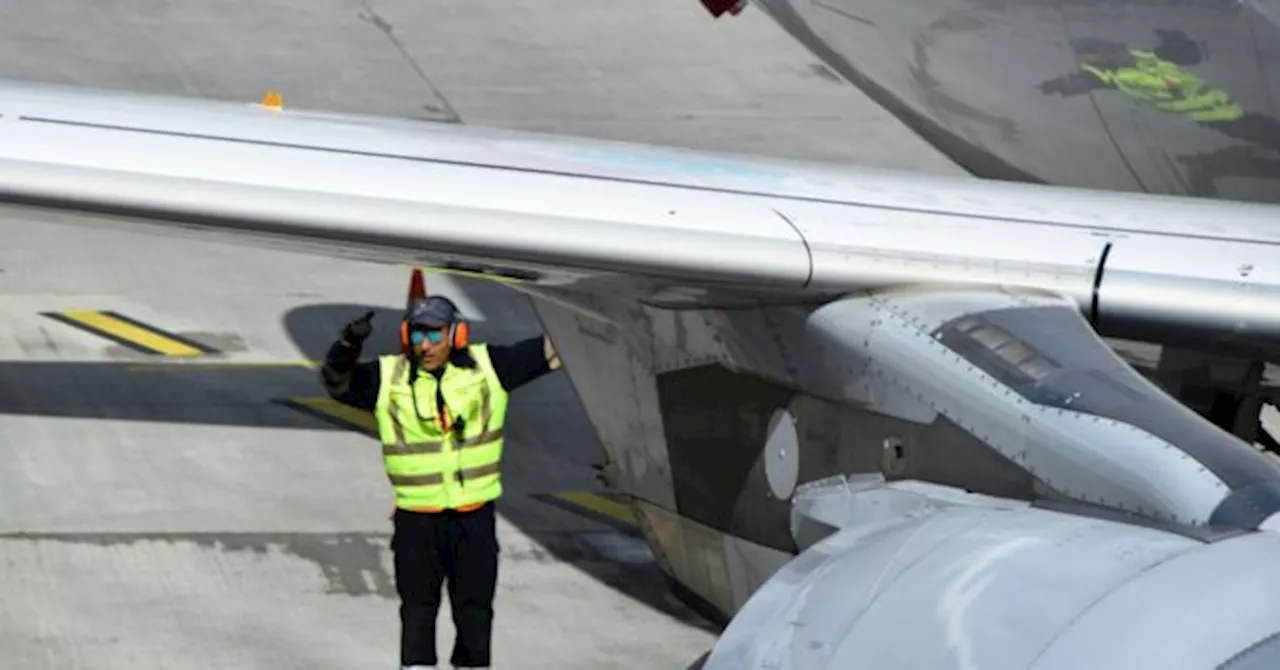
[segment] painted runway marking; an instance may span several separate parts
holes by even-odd
[[[610,493],[583,491],[567,491],[542,494],[533,494],[533,498],[568,511],[606,524],[630,534],[637,534],[639,529],[638,523],[629,505],[619,496]]]
[[[347,406],[323,395],[313,397],[296,397],[277,401],[278,403],[322,420],[333,425],[365,434],[375,438],[378,434],[376,421],[372,413]]]
[[[133,350],[148,354],[175,357],[193,357],[221,353],[216,349],[181,336],[135,320],[113,311],[70,310],[59,312],[41,312],[43,316],[120,344]]]

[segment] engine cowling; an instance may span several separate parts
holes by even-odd
[[[1256,668],[1280,666],[1280,535],[1271,532],[1159,527],[1049,509],[917,482],[886,483],[871,475],[859,481],[840,479],[812,484],[797,496],[792,530],[804,550],[759,589],[733,619],[706,660],[704,670],[858,668],[999,670],[1012,669]]]

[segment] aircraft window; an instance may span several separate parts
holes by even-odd
[[[1046,359],[1042,358],[1036,358],[1025,363],[1020,366],[1020,370],[1022,371],[1034,380],[1039,381],[1053,372],[1056,367]]]
[[[1022,342],[1010,339],[1010,340],[995,350],[995,353],[1008,363],[1015,366],[1021,366],[1026,363],[1031,362],[1035,355],[1034,351],[1028,346]]]
[[[1019,386],[1041,380],[1059,368],[1055,362],[1039,353],[1028,343],[1018,339],[1001,327],[988,323],[977,317],[967,317],[957,324],[952,337],[944,339],[944,343],[956,348],[957,344],[963,351],[959,352],[986,372],[1013,386]],[[964,337],[966,341],[961,345],[956,336]]]
[[[958,328],[944,336],[944,344],[957,345],[959,337],[969,340],[960,352],[985,371],[1017,389],[1028,399],[1041,404],[1076,409],[1082,406],[1103,407],[1142,401],[1144,395],[1121,380],[1132,374],[1122,362],[1105,351],[1098,352],[1095,339],[1086,332],[1075,338],[1068,335],[1075,329],[1063,321],[1063,314],[1079,323],[1078,317],[1056,308],[1036,314],[1036,319],[1026,319],[1027,324],[996,323],[1000,311],[969,317],[957,323]],[[1005,311],[1004,315],[1013,316],[1017,311]],[[1025,332],[1014,333],[1012,327]]]
[[[1032,350],[1024,343],[1010,339],[994,350],[996,354],[1009,363],[1016,366],[1034,356]]]
[[[971,331],[967,334],[989,349],[994,350],[1011,340],[1010,336],[999,329],[991,326],[984,326]]]
[[[1178,446],[1233,487],[1260,481],[1280,480],[1280,466],[1227,433],[1200,418],[1152,384],[1111,351],[1077,312],[1061,307],[999,309],[964,317],[942,327],[935,335],[940,342],[983,371],[1001,381],[1032,403],[1108,418],[1135,426]]]

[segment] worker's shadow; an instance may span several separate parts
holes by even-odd
[[[351,304],[321,304],[300,306],[285,313],[283,325],[295,348],[302,358],[320,362],[340,335],[345,325],[371,311],[375,314],[371,320],[372,332],[362,347],[361,359],[370,359],[380,354],[395,353],[399,346],[399,325],[405,310],[382,306]]]

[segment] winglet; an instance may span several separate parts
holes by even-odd
[[[268,90],[264,95],[260,104],[264,107],[276,110],[281,110],[283,107],[283,99],[281,93],[275,90]]]
[[[426,296],[424,277],[420,268],[414,268],[411,275],[406,306],[407,308],[416,299]]]

